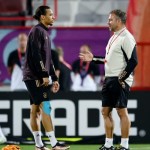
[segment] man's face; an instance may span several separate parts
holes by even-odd
[[[52,26],[55,20],[55,18],[53,14],[53,11],[50,9],[46,9],[46,15],[43,15],[43,20],[46,25],[48,25]]]
[[[86,54],[86,53],[90,51],[89,47],[85,45],[84,45],[80,47],[80,53]],[[86,61],[82,61],[84,62]],[[85,64],[86,64],[87,63],[85,63]]]
[[[119,27],[120,19],[114,14],[110,14],[108,20],[108,24],[110,31],[115,32],[117,31]]]
[[[18,41],[19,47],[22,53],[24,53],[26,49],[27,41],[27,35],[25,34],[20,34],[18,37]]]
[[[88,48],[87,46],[81,46],[80,51],[80,53],[85,53],[90,50]]]

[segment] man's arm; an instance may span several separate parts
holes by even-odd
[[[93,56],[92,62],[96,63],[97,64],[104,64],[105,60],[105,57],[101,56]]]
[[[11,52],[8,58],[7,65],[8,73],[11,75],[13,71],[14,63],[13,62],[14,56],[13,58],[13,53]]]
[[[124,39],[123,44],[121,47],[125,60],[127,64],[124,70],[120,73],[118,78],[120,82],[121,82],[127,79],[132,72],[133,72],[135,68],[138,63],[137,55],[136,50],[136,43],[133,37],[132,36],[128,36]]]
[[[126,68],[123,70],[119,76],[119,80],[122,81],[126,80],[129,76],[134,70],[136,66],[138,63],[137,55],[136,50],[136,46],[135,46],[132,52],[131,57],[128,61],[127,64]]]
[[[94,56],[91,52],[87,51],[86,53],[80,53],[79,55],[80,59],[84,61],[89,61],[87,62],[92,61],[98,64],[103,64],[105,61],[104,57],[98,56]]]
[[[55,50],[51,50],[51,54],[52,60],[54,65],[55,71],[56,76],[59,77],[60,73],[60,64],[58,54]],[[52,66],[51,64],[51,66],[50,69]]]
[[[51,67],[50,72],[50,76],[51,74],[52,81],[58,81],[58,76],[56,74],[55,68],[52,60],[51,59],[50,69]]]
[[[58,91],[60,87],[60,86],[58,82],[58,76],[56,74],[55,68],[53,62],[53,60],[51,60],[50,69],[51,67],[50,71],[50,75],[52,80],[52,88],[51,89],[53,93],[59,92]]]

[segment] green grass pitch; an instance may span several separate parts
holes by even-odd
[[[98,150],[98,149],[100,145],[69,145],[71,146],[70,150]],[[150,150],[150,144],[133,144],[135,145],[130,145],[130,150]],[[21,148],[21,150],[35,150],[34,145],[19,145]],[[2,149],[2,147],[6,146],[4,145],[0,145],[0,150]]]

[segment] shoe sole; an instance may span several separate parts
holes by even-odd
[[[42,150],[42,149],[35,147],[35,150]],[[47,148],[44,150],[52,150],[48,148]]]
[[[70,146],[69,146],[65,148],[53,148],[49,150],[69,150],[70,148]]]

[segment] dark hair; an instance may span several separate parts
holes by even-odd
[[[80,47],[87,47],[90,52],[91,50],[91,46],[87,44],[84,44]]]
[[[110,13],[110,14],[114,14],[119,18],[120,18],[122,23],[125,24],[126,24],[126,20],[127,18],[126,13],[118,9],[114,10],[113,9]]]
[[[35,14],[33,17],[35,19],[39,21],[40,21],[40,16],[42,15],[46,15],[46,9],[50,9],[50,7],[48,6],[40,6],[36,9]]]

